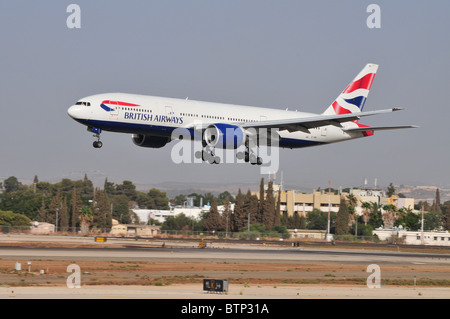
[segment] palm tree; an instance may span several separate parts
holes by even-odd
[[[363,202],[361,207],[362,207],[364,211],[363,212],[363,219],[366,226],[370,218],[370,209],[372,205],[368,202]]]
[[[389,204],[391,205],[387,205],[383,206],[383,210],[385,211],[382,216],[384,227],[384,228],[388,229],[393,227],[396,219],[396,213],[397,209],[396,209],[395,205]]]
[[[348,194],[350,195],[347,195],[347,200],[350,206],[356,207],[357,203],[358,203],[358,199],[352,194]]]

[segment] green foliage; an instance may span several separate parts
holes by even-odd
[[[387,197],[392,197],[390,196],[395,195],[396,191],[394,185],[391,183],[390,183],[387,189],[386,193]]]
[[[336,235],[344,235],[348,234],[349,230],[349,212],[347,204],[343,197],[341,198],[339,210],[336,216]]]
[[[440,229],[444,224],[444,215],[440,212],[431,211],[424,214],[424,229],[427,230],[440,230]]]
[[[411,211],[407,211],[405,212],[400,212],[400,213],[396,220],[394,225],[398,227],[398,226],[402,226],[408,230],[410,230],[414,231],[420,229],[421,225],[421,216]]]
[[[21,214],[17,214],[10,211],[1,211],[0,209],[0,225],[9,226],[30,226],[31,220],[27,217]]]
[[[218,211],[217,202],[218,201],[214,198],[213,198],[211,203],[209,212],[205,214],[203,221],[204,229],[208,231],[220,231],[225,230],[225,224],[221,216]]]
[[[317,209],[313,209],[313,211],[309,212],[307,216],[307,223],[306,228],[308,229],[321,230],[325,230],[327,229],[328,217],[328,212],[323,212]],[[330,212],[330,229],[331,233],[334,233],[334,226],[336,218],[336,213],[334,212]]]
[[[182,213],[174,217],[172,216],[167,217],[165,221],[162,225],[161,230],[199,230],[203,228],[201,224],[194,219],[186,216],[186,215]]]
[[[22,185],[15,176],[12,176],[4,180],[3,185],[4,188],[6,193],[10,193],[13,192],[18,191],[21,185]]]
[[[300,216],[296,211],[293,216],[287,216],[287,214],[280,217],[280,223],[290,229],[305,229],[306,227],[306,218],[302,216]]]

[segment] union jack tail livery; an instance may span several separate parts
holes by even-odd
[[[362,112],[365,102],[367,98],[376,73],[378,68],[378,64],[368,63],[363,69],[336,99],[327,109],[322,115],[336,115],[354,113]]]

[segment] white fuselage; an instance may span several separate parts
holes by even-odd
[[[106,93],[85,97],[69,108],[68,112],[71,117],[86,126],[98,128],[102,130],[115,132],[161,136],[170,136],[173,130],[177,128],[190,128],[209,124],[222,123],[236,125],[266,121],[313,117],[319,114],[239,105],[205,102],[190,100],[120,93]],[[286,129],[277,131],[280,137],[279,147],[296,148],[342,141],[365,136],[360,132],[346,132],[342,129],[358,126],[353,122],[344,122],[341,127],[334,125],[323,126],[316,128],[311,128],[307,131],[294,130],[290,131]]]

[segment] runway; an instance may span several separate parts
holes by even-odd
[[[225,261],[244,262],[284,262],[342,264],[369,264],[373,263],[378,264],[402,265],[409,264],[450,265],[450,255],[444,254],[388,252],[382,251],[368,251],[337,249],[288,248],[260,247],[254,248],[246,246],[239,248],[226,248],[222,246],[215,248],[208,248],[204,249],[183,247],[170,247],[166,248],[144,247],[128,245],[121,248],[107,247],[76,247],[72,248],[66,247],[0,247],[0,258],[7,259],[45,258],[51,260],[59,260],[70,259],[79,260],[152,261],[190,261],[221,262]]]

